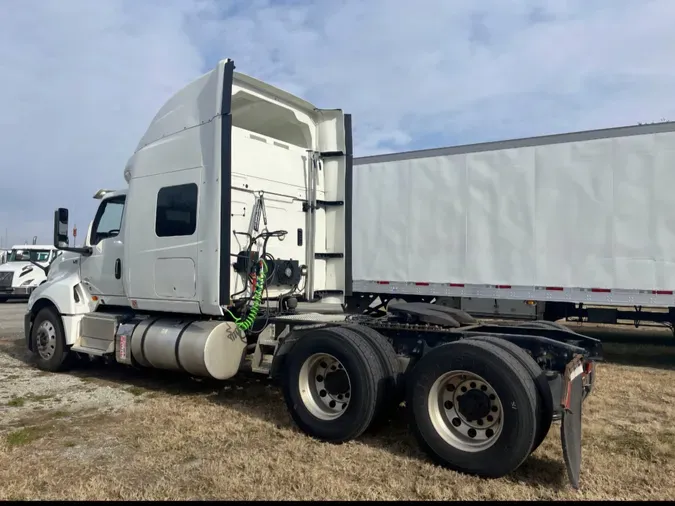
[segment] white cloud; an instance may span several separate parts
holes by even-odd
[[[675,33],[671,28],[675,7],[671,0],[485,0],[481,1],[395,0],[236,1],[228,3],[212,0],[13,0],[0,4],[0,150],[2,163],[0,193],[0,237],[8,226],[12,242],[37,236],[49,242],[52,210],[59,205],[68,205],[82,234],[93,214],[95,189],[123,185],[122,169],[152,116],[171,93],[224,57],[234,57],[237,70],[265,79],[324,107],[340,107],[354,114],[357,155],[618,125],[675,117],[675,70],[670,62]]]

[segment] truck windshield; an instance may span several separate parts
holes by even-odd
[[[24,261],[43,262],[47,262],[49,259],[51,251],[47,250],[37,250],[31,249],[29,250],[13,249],[9,256],[8,262],[20,262]]]

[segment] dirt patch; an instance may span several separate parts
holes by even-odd
[[[0,369],[4,370],[8,366],[12,367],[13,376],[0,379],[0,417],[2,421],[0,432],[4,431],[2,425],[7,425],[17,420],[29,417],[31,413],[47,408],[55,411],[80,412],[93,408],[113,411],[132,403],[136,395],[118,387],[90,385],[83,384],[76,376],[65,374],[56,374],[46,375],[38,374],[36,369],[0,352]]]

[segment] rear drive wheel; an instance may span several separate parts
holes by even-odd
[[[439,346],[423,356],[415,366],[409,379],[407,403],[411,411],[413,432],[423,450],[436,462],[457,471],[488,477],[501,477],[515,470],[530,453],[537,431],[536,391],[527,371],[510,353],[490,343],[470,340],[465,340]]]
[[[549,432],[553,417],[554,412],[553,397],[548,382],[542,369],[530,355],[525,350],[514,344],[506,340],[491,336],[477,336],[469,339],[473,340],[491,343],[511,353],[528,372],[536,387],[537,393],[537,432],[531,453],[535,451],[543,441]]]
[[[373,329],[362,325],[348,325],[343,327],[356,333],[368,343],[369,343],[377,355],[384,374],[384,380],[382,386],[381,391],[378,395],[378,402],[374,419],[373,424],[381,423],[387,415],[397,407],[403,399],[404,394],[401,390],[402,380],[402,375],[398,373],[398,360],[393,347],[386,337]]]
[[[335,443],[340,443],[356,438],[366,430],[373,419],[378,402],[378,392],[385,377],[379,360],[372,347],[353,331],[341,328],[323,328],[307,334],[294,345],[285,360],[282,386],[286,404],[294,421],[302,431],[315,438]]]
[[[39,311],[32,326],[31,335],[33,352],[38,368],[45,371],[56,372],[67,368],[70,364],[72,356],[65,342],[65,335],[61,318],[54,308],[46,307]]]

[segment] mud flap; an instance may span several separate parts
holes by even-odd
[[[583,373],[584,369],[581,356],[577,355],[566,367],[562,402],[563,408],[561,427],[561,435],[563,454],[570,482],[575,489],[579,488],[581,461],[581,450],[582,406],[584,395]]]

